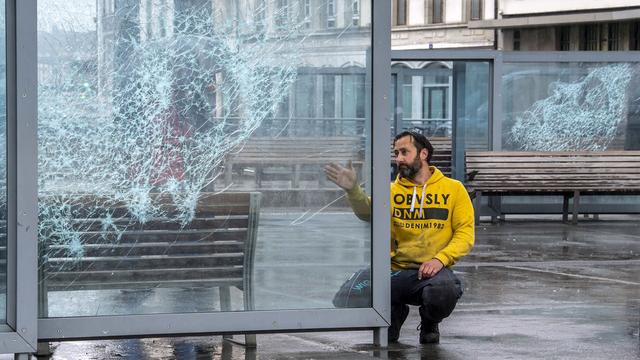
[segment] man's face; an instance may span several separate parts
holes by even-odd
[[[396,141],[394,145],[394,151],[396,158],[396,163],[400,176],[409,179],[414,179],[415,177],[422,167],[422,161],[420,155],[417,151],[417,149],[413,143],[411,136],[404,136]]]

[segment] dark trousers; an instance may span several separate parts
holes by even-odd
[[[408,306],[406,304],[418,306],[422,322],[437,323],[450,315],[463,292],[461,282],[450,269],[444,268],[433,277],[420,280],[417,279],[417,270],[404,270],[391,272],[391,318],[392,326],[397,325],[399,330],[402,324],[395,324],[401,321],[402,308]]]

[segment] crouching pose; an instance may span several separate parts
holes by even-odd
[[[409,313],[409,305],[419,306],[421,320],[419,341],[423,344],[439,342],[439,323],[450,315],[463,292],[461,283],[450,267],[469,252],[474,244],[474,212],[468,193],[461,183],[445,176],[435,167],[429,165],[433,152],[432,144],[421,134],[407,131],[397,135],[394,140],[394,149],[399,176],[391,185],[391,249],[391,325],[388,332],[388,342],[398,342],[401,328]],[[370,199],[358,184],[356,173],[351,166],[345,167],[335,164],[330,164],[325,167],[327,177],[347,192],[347,197],[355,213],[360,219],[369,220],[371,212]]]

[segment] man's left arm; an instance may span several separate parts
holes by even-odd
[[[455,203],[452,212],[452,238],[446,247],[441,250],[434,258],[438,260],[446,267],[453,265],[462,257],[468,254],[473,247],[475,238],[474,217],[474,210],[469,196],[465,188],[461,183],[457,183],[458,187],[456,191]]]

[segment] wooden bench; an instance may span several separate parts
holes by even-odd
[[[451,176],[452,152],[452,140],[448,137],[433,137],[428,139],[434,148],[434,154],[432,155],[431,164],[435,166],[447,176]],[[393,146],[393,140],[391,140],[391,165],[393,170],[394,178],[397,171],[395,160],[395,156]]]
[[[225,162],[225,185],[230,185],[233,180],[233,171],[239,167],[255,167],[256,181],[258,188],[262,188],[262,181],[269,175],[268,170],[275,171],[279,168],[285,168],[278,173],[287,177],[293,189],[300,188],[300,181],[304,171],[311,173],[313,178],[318,179],[320,186],[324,184],[325,176],[323,172],[323,166],[331,162],[346,164],[349,160],[357,167],[361,167],[364,160],[364,139],[359,136],[339,136],[335,137],[254,137],[248,140],[241,149],[227,158]]]
[[[168,216],[140,222],[130,214],[123,204],[111,204],[100,210],[100,199],[88,196],[70,203],[74,218],[70,231],[63,234],[53,233],[41,240],[41,276],[40,289],[43,301],[40,310],[47,316],[47,291],[123,289],[185,288],[219,288],[221,311],[231,311],[230,287],[236,287],[243,292],[244,310],[253,310],[253,264],[260,205],[260,193],[203,193],[199,198],[193,220],[185,225],[171,217],[178,210],[169,205],[162,207]],[[77,249],[67,241],[59,239],[78,236],[84,253],[78,257]],[[247,335],[247,345],[255,344],[255,335]],[[106,214],[111,214],[107,226],[104,221]]]
[[[476,223],[478,223],[482,195],[563,195],[563,222],[568,220],[569,199],[573,197],[572,206],[572,224],[577,224],[580,196],[585,195],[623,194],[632,195],[640,195],[640,151],[570,152],[524,152],[502,151],[467,151],[466,156],[467,187],[475,196],[474,202],[476,218]]]

